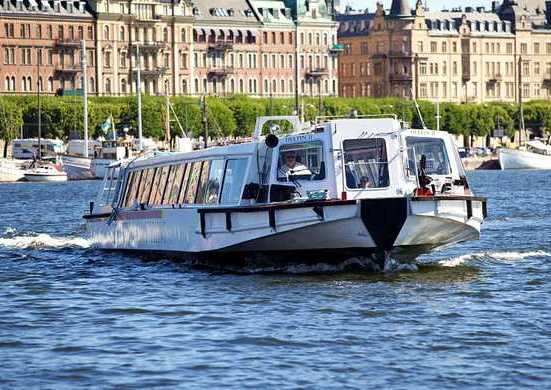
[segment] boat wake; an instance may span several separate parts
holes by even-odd
[[[536,250],[538,251],[516,252],[478,252],[442,260],[437,261],[435,264],[445,267],[454,267],[468,264],[474,261],[516,261],[534,257],[551,257],[551,253],[546,252],[542,250]]]
[[[15,230],[6,231],[8,237],[0,237],[0,247],[15,249],[54,249],[77,248],[89,248],[91,244],[88,240],[80,237],[57,237],[46,234],[22,235],[10,237],[9,233],[13,233]]]
[[[275,273],[294,274],[298,275],[303,274],[329,274],[347,272],[380,273],[413,272],[418,272],[418,267],[414,264],[406,263],[402,263],[392,258],[386,260],[383,267],[369,257],[352,257],[345,260],[330,263],[326,262],[315,262],[311,261],[306,263],[296,262],[289,263],[269,264],[262,262],[252,261],[245,264],[234,265],[209,262],[194,263],[217,271],[241,274],[270,274]]]

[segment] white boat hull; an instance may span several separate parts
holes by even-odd
[[[28,161],[17,161],[4,159],[0,159],[0,182],[14,182],[24,180],[25,169],[24,165],[28,163]]]
[[[551,155],[544,155],[527,151],[508,149],[499,149],[499,162],[502,170],[509,169],[542,169],[544,170],[551,169]]]
[[[282,207],[245,207],[198,209],[193,207],[177,209],[170,208],[128,211],[122,211],[117,214],[87,215],[89,236],[94,246],[99,248],[143,251],[178,252],[191,254],[280,252],[319,251],[338,254],[373,254],[392,250],[415,258],[421,246],[427,249],[449,244],[478,238],[485,212],[482,200],[414,200],[406,198],[392,198],[393,204],[388,204],[388,199],[356,201],[330,201],[312,205],[305,203],[288,208]]]
[[[70,180],[104,179],[105,174],[108,166],[116,160],[106,159],[95,159],[77,156],[68,156],[66,155],[62,157],[64,170],[67,174]]]
[[[58,175],[38,174],[26,173],[24,176],[27,181],[34,182],[63,182],[68,180],[67,175],[63,174]]]

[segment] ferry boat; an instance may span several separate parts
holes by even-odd
[[[113,164],[109,167],[97,200],[92,203],[85,217],[89,238],[96,248],[182,254],[186,257],[228,260],[243,256],[267,255],[287,261],[309,258],[335,260],[345,257],[369,256],[379,264],[389,257],[413,260],[420,254],[442,246],[479,238],[481,225],[486,215],[486,198],[473,196],[451,135],[445,132],[412,129],[395,117],[320,118],[319,124],[307,125],[294,116],[259,117],[251,142],[203,149],[185,153],[157,153]],[[283,134],[274,127],[266,137],[261,133],[266,127],[283,121],[290,123],[291,133]]]

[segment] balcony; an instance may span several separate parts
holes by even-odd
[[[137,41],[132,43],[132,46],[135,51],[138,46],[140,50],[142,52],[157,52],[167,47],[167,43],[163,42],[139,42]]]
[[[388,54],[389,58],[400,59],[404,59],[411,58],[412,56],[412,54],[404,51],[390,51]]]
[[[491,76],[490,77],[488,81],[489,84],[496,84],[496,83],[501,81],[502,80],[502,76],[499,74],[495,74]]]
[[[343,44],[337,44],[334,44],[328,48],[328,51],[330,55],[338,55],[342,52],[343,52],[345,47],[344,46]]]
[[[213,78],[217,78],[222,79],[228,76],[229,75],[234,73],[234,69],[231,67],[218,67],[220,68],[215,68],[209,69],[208,74],[208,78],[212,79]]]
[[[167,72],[167,68],[163,67],[155,67],[157,68],[147,69],[141,69],[140,72],[140,77],[145,78],[157,78],[163,75]],[[136,77],[137,71],[136,67],[132,70],[133,76]]]
[[[57,66],[55,70],[55,74],[58,76],[62,75],[66,76],[73,76],[80,72],[81,72],[81,66],[79,65],[65,65],[67,66],[60,65],[62,66]]]
[[[462,75],[462,80],[464,83],[470,81],[471,79],[471,77],[470,72],[463,72]]]
[[[389,73],[389,80],[392,82],[411,82],[413,78],[412,79],[412,75],[408,74],[391,73],[390,75]]]
[[[316,69],[312,69],[306,72],[306,77],[309,78],[313,78],[315,79],[323,77],[328,75],[328,70],[325,68],[314,68]]]
[[[57,39],[55,42],[55,46],[59,48],[72,49],[76,49],[80,48],[81,45],[80,40],[67,38],[65,39]]]
[[[231,41],[217,41],[209,44],[208,50],[212,52],[224,52],[231,51],[233,48],[233,42]]]

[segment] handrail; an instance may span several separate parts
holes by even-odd
[[[383,114],[375,114],[353,115],[355,116],[348,115],[322,116],[318,116],[315,118],[316,122],[337,119],[346,119],[379,118],[389,118],[397,120],[398,118],[396,114],[385,113]]]

